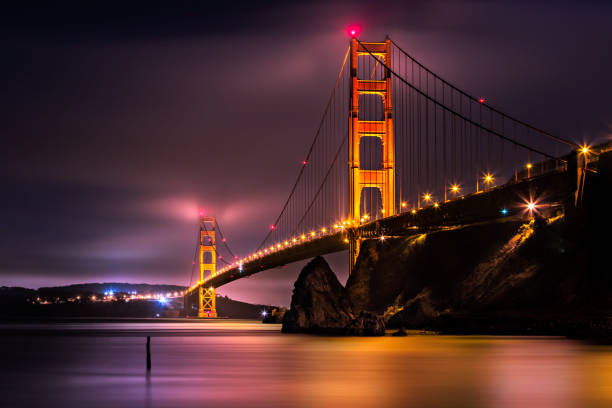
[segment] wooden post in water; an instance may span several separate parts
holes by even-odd
[[[151,341],[150,336],[147,336],[146,349],[146,355],[147,353],[146,361],[146,365],[147,371],[150,371],[151,369],[151,352],[150,347]]]

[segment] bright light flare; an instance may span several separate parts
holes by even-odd
[[[454,183],[451,187],[451,191],[454,193],[457,193],[460,189],[459,185],[455,184]]]
[[[582,145],[581,147],[580,145],[580,151],[581,153],[586,155],[590,153],[590,147],[586,145]]]
[[[423,199],[426,201],[430,201],[432,198],[431,194],[430,193],[426,193],[423,195]]]
[[[486,99],[482,97],[478,99],[478,101],[480,104],[484,104],[486,101]]]
[[[353,38],[357,37],[361,32],[361,26],[356,24],[352,24],[347,27],[346,31],[349,36]]]
[[[492,174],[488,173],[483,177],[483,181],[488,184],[492,183],[494,180],[494,178]]]

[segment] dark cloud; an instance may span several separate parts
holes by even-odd
[[[99,2],[21,3],[1,12],[3,56],[0,119],[3,131],[0,152],[1,214],[0,273],[2,284],[34,286],[45,284],[112,280],[188,284],[199,206],[218,216],[231,245],[239,253],[247,253],[258,244],[281,207],[313,135],[348,41],[342,29],[354,20],[364,25],[363,38],[378,40],[388,34],[435,72],[504,110],[566,138],[579,141],[606,138],[610,133],[610,104],[612,60],[607,39],[612,38],[612,6],[605,2],[461,1],[430,2],[193,2]],[[228,285],[221,292],[259,302],[287,303],[299,264]],[[341,255],[334,258],[335,266],[341,269]]]

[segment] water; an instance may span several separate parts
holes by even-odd
[[[281,334],[279,326],[246,321],[115,323],[0,324],[0,406],[5,407],[378,407],[539,407],[612,407],[612,347],[588,345],[560,338],[411,335],[403,338],[340,338]],[[152,335],[152,371],[148,376],[145,369],[146,334]]]

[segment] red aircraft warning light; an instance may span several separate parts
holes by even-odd
[[[482,104],[484,104],[486,101],[486,99],[481,97],[481,98],[478,99],[478,102]]]
[[[277,227],[274,225],[270,225],[270,229],[273,230]]]
[[[347,34],[351,37],[356,37],[360,34],[361,30],[361,26],[360,25],[352,24],[347,27]]]

